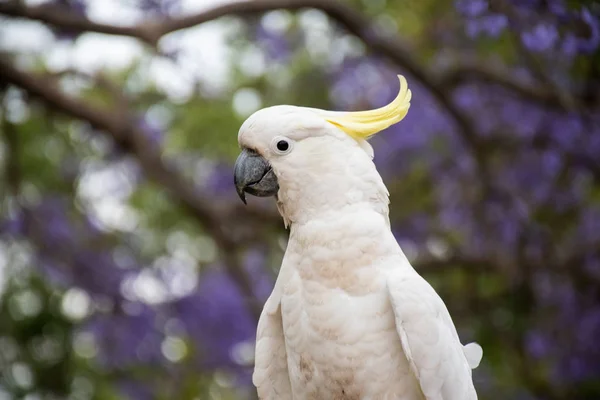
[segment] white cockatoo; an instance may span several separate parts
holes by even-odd
[[[388,214],[389,194],[372,160],[374,151],[365,139],[403,119],[410,106],[411,93],[404,78],[400,76],[400,93],[389,105],[374,110],[358,112],[337,112],[285,105],[269,107],[255,112],[241,126],[238,137],[242,151],[235,165],[235,185],[244,203],[246,192],[258,196],[276,196],[277,206],[291,234],[275,286],[263,309],[258,325],[253,379],[260,399],[277,400],[382,400],[386,399],[467,400],[477,399],[470,370],[478,366],[483,354],[480,346],[474,342],[463,347],[445,304],[432,287],[413,269],[391,232]]]

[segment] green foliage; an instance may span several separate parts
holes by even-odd
[[[6,372],[0,379],[0,384],[11,389],[16,393],[26,394],[32,386],[43,392],[64,395],[70,393],[70,383],[74,373],[73,366],[75,359],[71,343],[73,323],[65,318],[60,308],[60,294],[48,286],[38,275],[24,275],[3,292],[0,302],[0,314],[2,318],[0,325],[0,340],[3,354],[0,358],[0,369]]]
[[[179,154],[191,151],[200,152],[209,158],[233,160],[238,150],[236,140],[231,140],[237,136],[237,131],[244,120],[233,113],[230,101],[218,99],[209,99],[195,98],[175,109],[173,118],[174,122],[169,132],[166,153]]]

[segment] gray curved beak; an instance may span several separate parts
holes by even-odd
[[[248,149],[244,149],[237,159],[234,168],[234,181],[237,192],[244,204],[246,204],[245,193],[260,197],[266,197],[276,195],[279,189],[277,178],[267,160],[254,151]]]

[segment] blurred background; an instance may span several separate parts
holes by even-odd
[[[597,1],[569,0],[259,0],[237,3],[221,0],[0,0],[0,399],[253,399],[255,395],[251,382],[256,321],[274,282],[288,238],[272,199],[250,198],[246,208],[236,196],[231,167],[238,153],[237,132],[244,119],[257,109],[278,103],[341,110],[359,110],[380,106],[391,100],[399,87],[395,74],[405,74],[414,95],[407,119],[373,138],[375,161],[391,193],[391,217],[395,235],[412,264],[439,292],[452,314],[463,342],[475,340],[484,347],[484,359],[473,375],[481,399],[600,399],[600,6]]]

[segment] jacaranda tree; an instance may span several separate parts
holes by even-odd
[[[281,103],[341,110],[369,109],[389,102],[397,91],[397,74],[405,75],[414,94],[407,119],[372,140],[376,163],[391,193],[393,230],[408,257],[444,299],[465,342],[476,341],[484,347],[484,358],[473,379],[482,399],[591,399],[600,397],[600,21],[600,6],[595,0],[353,0],[252,0],[236,3],[215,1],[211,7],[189,0],[0,0],[0,282],[0,399],[244,399],[256,396],[250,381],[257,316],[273,284],[287,236],[272,200],[252,199],[246,208],[236,196],[232,175],[239,125],[257,108]]]

